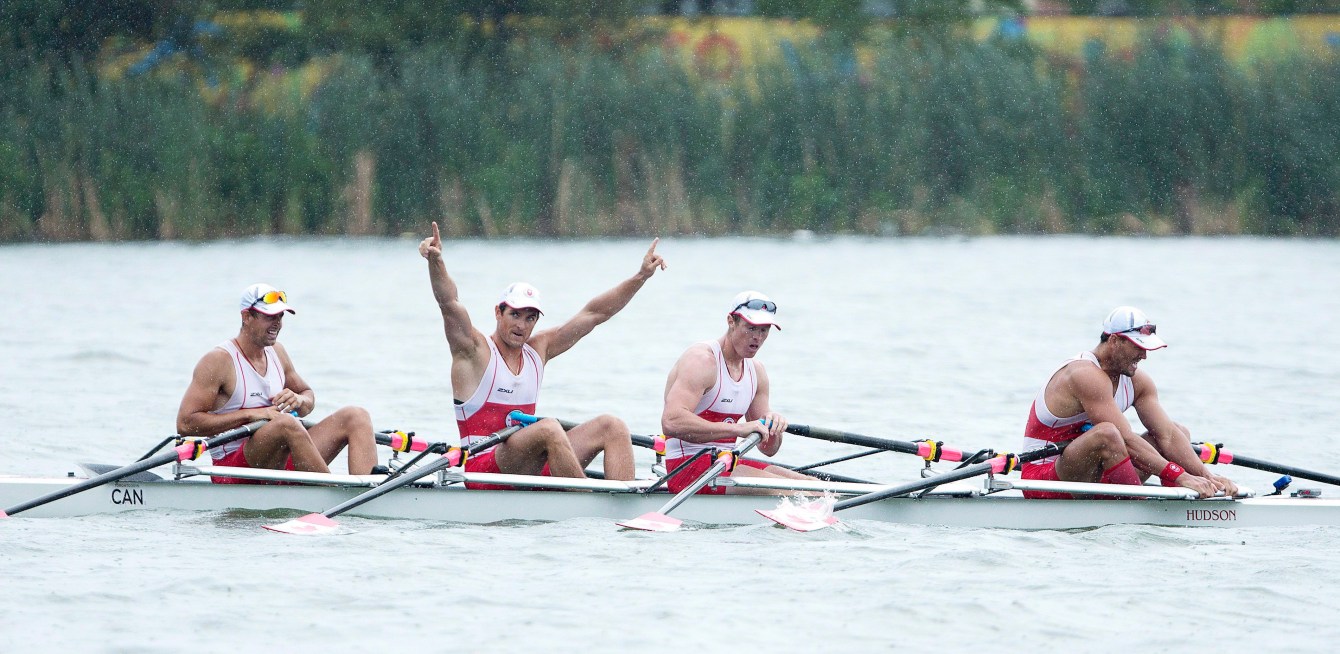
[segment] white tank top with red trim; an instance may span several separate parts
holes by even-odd
[[[534,415],[543,374],[543,364],[536,350],[527,344],[522,347],[522,366],[519,373],[513,374],[502,358],[493,339],[489,336],[490,359],[480,383],[470,398],[464,402],[454,405],[462,447],[469,447],[477,441],[508,426],[507,415],[514,410],[519,410]]]
[[[1073,416],[1057,417],[1049,409],[1045,400],[1045,394],[1052,377],[1064,367],[1076,361],[1086,361],[1100,367],[1099,361],[1093,352],[1085,351],[1067,360],[1055,369],[1036,397],[1031,407],[1025,429],[1024,452],[1044,446],[1048,443],[1068,441],[1078,436],[1089,419],[1087,412],[1081,412]],[[1114,392],[1114,400],[1120,412],[1124,412],[1132,406],[1134,397],[1132,378],[1121,374]],[[1053,461],[1055,456],[1035,462],[1042,463]]]
[[[757,390],[757,377],[752,359],[744,359],[741,377],[738,381],[731,377],[718,341],[713,340],[704,342],[711,350],[715,358],[717,371],[716,382],[701,398],[694,410],[695,415],[712,422],[735,423],[744,420]],[[666,459],[677,459],[692,456],[701,451],[715,447],[727,450],[735,446],[735,438],[728,438],[706,443],[695,443],[667,436],[666,443]]]
[[[266,371],[263,376],[256,370],[242,352],[234,338],[217,345],[229,355],[233,365],[234,375],[234,391],[226,403],[220,408],[209,413],[221,414],[243,409],[267,407],[272,405],[272,397],[285,387],[286,380],[282,364],[274,348],[268,346],[264,348]],[[241,448],[247,439],[243,438],[231,442],[210,450],[211,456],[215,459],[223,458]]]

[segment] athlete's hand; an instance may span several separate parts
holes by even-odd
[[[1226,497],[1232,497],[1236,496],[1238,492],[1238,488],[1234,482],[1224,477],[1211,473],[1207,473],[1206,477],[1214,484],[1216,488],[1223,491]]]
[[[1176,480],[1177,485],[1197,492],[1201,498],[1213,497],[1218,489],[1212,481],[1203,477],[1193,475],[1188,472],[1183,472]]]
[[[433,220],[432,225],[432,236],[425,238],[419,245],[419,253],[426,259],[430,260],[441,257],[441,240],[439,228],[437,223]]]
[[[290,389],[285,388],[271,398],[272,404],[278,411],[286,413],[295,411],[300,415],[307,413],[303,408],[314,408],[308,406],[311,402],[306,396],[296,393]]]
[[[293,416],[287,412],[286,408],[277,405],[273,406],[263,407],[247,410],[252,412],[251,416],[251,420],[265,420],[272,421],[280,420],[284,418],[293,418]]]
[[[652,242],[644,257],[637,276],[644,280],[648,279],[655,273],[657,269],[664,270],[667,268],[666,262],[655,250],[659,242],[659,236],[652,241]]]
[[[767,456],[773,456],[781,446],[781,441],[787,425],[786,419],[778,414],[770,412],[756,422],[746,423],[747,429],[745,436],[756,431],[763,435],[757,448]]]

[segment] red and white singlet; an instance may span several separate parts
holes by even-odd
[[[259,374],[241,351],[234,338],[216,346],[227,352],[232,360],[234,372],[234,391],[226,403],[219,409],[209,412],[213,414],[221,414],[243,409],[267,407],[272,405],[272,397],[285,387],[286,380],[281,361],[273,347],[265,347],[266,371],[264,375]],[[247,439],[243,438],[209,450],[213,459],[218,461],[227,457],[243,447]]]
[[[513,374],[501,357],[496,345],[490,335],[487,339],[490,350],[490,360],[482,378],[474,393],[467,401],[454,405],[462,448],[467,448],[475,442],[507,427],[507,415],[515,409],[530,414],[534,414],[543,375],[543,364],[537,352],[529,344],[523,345],[522,367],[519,374]],[[474,455],[491,452],[493,447]]]
[[[1051,443],[1069,441],[1080,435],[1089,418],[1086,412],[1063,418],[1055,416],[1046,405],[1045,394],[1052,377],[1064,367],[1076,361],[1087,361],[1099,367],[1096,355],[1089,351],[1085,351],[1067,360],[1057,367],[1037,395],[1031,407],[1026,425],[1023,451],[1028,451]],[[1132,378],[1122,375],[1114,392],[1114,400],[1120,412],[1124,412],[1133,405],[1134,397]],[[1056,457],[1045,459],[1025,464],[1026,467],[1050,463],[1055,461]]]
[[[710,348],[717,363],[717,379],[715,385],[703,395],[694,410],[695,415],[712,422],[735,423],[744,420],[757,390],[757,379],[753,361],[747,358],[743,360],[743,370],[739,381],[731,378],[719,343],[715,340],[705,342]],[[705,443],[694,443],[671,437],[666,438],[666,459],[673,461],[692,456],[700,451],[712,448],[731,449],[736,444],[733,437]]]

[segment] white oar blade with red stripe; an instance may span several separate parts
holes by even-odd
[[[275,525],[264,525],[265,529],[277,532],[298,535],[314,535],[327,534],[333,532],[339,527],[339,523],[319,513],[313,513]]]
[[[833,526],[839,522],[837,518],[830,513],[826,516],[819,512],[804,512],[793,509],[789,510],[773,510],[755,509],[758,514],[790,529],[801,532],[813,531]]]
[[[630,520],[616,523],[620,526],[638,530],[664,532],[677,531],[683,522],[660,512],[651,512]]]
[[[782,498],[776,509],[770,510],[755,509],[758,514],[788,528],[801,532],[813,531],[837,525],[839,521],[834,515],[835,499],[829,495],[816,499],[808,500],[802,499]]]

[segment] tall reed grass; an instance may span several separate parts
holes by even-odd
[[[404,54],[390,70],[358,57],[341,57],[314,96],[278,110],[253,106],[241,92],[208,103],[189,77],[101,78],[83,67],[24,62],[14,52],[0,54],[0,240],[198,238],[254,234],[397,234],[438,219],[452,236],[770,233],[796,229],[866,233],[982,233],[1095,232],[1339,234],[1340,64],[1332,60],[1288,59],[1244,70],[1211,44],[1146,39],[1131,57],[1095,55],[1082,62],[1062,60],[1018,42],[923,38],[912,34],[881,40],[867,66],[853,66],[849,47],[818,42],[728,80],[703,79],[658,47],[631,48],[615,53],[592,46],[521,40],[487,58],[435,47]]]

